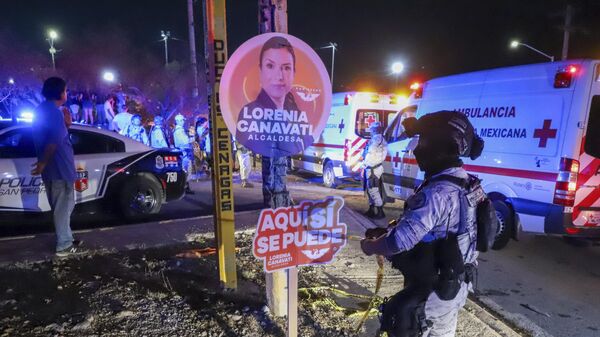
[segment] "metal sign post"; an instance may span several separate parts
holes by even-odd
[[[212,170],[213,197],[215,207],[214,214],[215,234],[218,246],[218,264],[220,280],[224,288],[236,289],[237,285],[235,249],[235,239],[234,204],[232,174],[232,148],[231,137],[223,118],[219,101],[219,88],[222,72],[227,60],[226,15],[225,0],[203,0],[205,37],[205,52],[209,83],[210,111],[212,150],[213,165]]]

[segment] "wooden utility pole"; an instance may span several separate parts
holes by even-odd
[[[218,247],[218,265],[221,284],[226,288],[236,289],[237,285],[235,249],[235,238],[234,205],[232,171],[232,150],[231,137],[223,118],[219,101],[219,88],[221,76],[228,57],[227,51],[226,20],[225,0],[203,0],[206,61],[209,85],[207,86],[210,105],[210,118],[212,153],[213,157],[212,176],[215,234]]]
[[[188,25],[190,56],[190,62],[192,70],[193,78],[193,83],[192,96],[197,97],[199,93],[198,72],[196,50],[196,44],[194,22],[194,8],[193,4],[195,0],[187,0],[188,8]]]
[[[562,60],[567,60],[568,56],[569,41],[570,37],[570,32],[572,28],[571,26],[572,14],[572,6],[569,4],[567,4],[565,16],[565,23],[563,28],[564,30],[563,41],[562,56]]]
[[[279,316],[288,316],[288,336],[297,336],[297,282],[298,275],[297,268],[291,268],[286,270],[266,274],[267,301],[274,315]],[[288,157],[263,157],[262,161],[263,191],[265,206],[274,208],[291,206],[291,200],[286,185],[286,176],[278,173],[286,171]],[[258,0],[259,33],[279,32],[287,34],[287,0]],[[283,170],[277,170],[276,167],[283,167]]]

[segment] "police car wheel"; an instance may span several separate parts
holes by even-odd
[[[330,161],[326,162],[323,168],[323,185],[329,188],[335,188],[336,184],[336,180],[335,175],[333,168],[333,164]]]
[[[498,231],[494,243],[492,247],[493,250],[499,250],[505,247],[508,243],[511,237],[511,234],[513,229],[514,217],[513,213],[511,209],[504,201],[500,200],[494,200],[493,205],[496,211],[496,214],[498,218]]]
[[[120,207],[122,212],[125,217],[131,220],[140,219],[159,212],[162,205],[162,189],[160,185],[156,180],[143,176],[138,176],[128,181],[123,188],[120,197]]]

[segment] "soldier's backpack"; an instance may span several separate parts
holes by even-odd
[[[499,226],[497,215],[492,202],[486,195],[481,186],[481,180],[474,176],[469,174],[468,180],[449,175],[440,175],[433,178],[429,181],[447,181],[460,187],[464,190],[466,199],[470,207],[476,207],[477,236],[476,243],[476,250],[480,252],[487,252],[493,246]]]

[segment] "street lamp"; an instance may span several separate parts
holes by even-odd
[[[510,46],[512,49],[516,49],[517,47],[522,46],[526,47],[543,56],[551,60],[550,61],[550,62],[554,62],[554,56],[549,55],[527,44],[521,42],[517,40],[513,40],[512,42],[511,40]]]
[[[15,80],[13,78],[9,78],[8,80],[8,84],[13,85],[15,84]]]
[[[162,41],[164,41],[165,55],[165,66],[168,65],[168,41],[171,35],[169,31],[164,32],[166,31],[161,30],[161,33]]]
[[[115,81],[115,74],[113,72],[109,71],[105,71],[102,76],[104,81],[111,83]]]
[[[49,30],[48,33],[48,37],[47,41],[48,41],[50,46],[49,51],[51,55],[53,70],[56,70],[55,63],[55,54],[59,51],[55,49],[54,44],[55,40],[57,40],[59,36],[58,37],[58,33],[54,30]]]
[[[404,71],[404,64],[400,62],[394,62],[391,67],[392,73],[397,75]]]
[[[404,69],[404,64],[401,62],[394,62],[391,66],[392,75],[393,73],[395,76],[395,84],[394,89],[397,88],[398,77],[400,73],[402,73]]]
[[[327,49],[331,48],[332,50],[332,54],[331,73],[331,80],[332,88],[333,90],[334,68],[335,52],[337,49],[337,43],[333,42],[329,42],[328,45],[321,48],[319,49]]]

